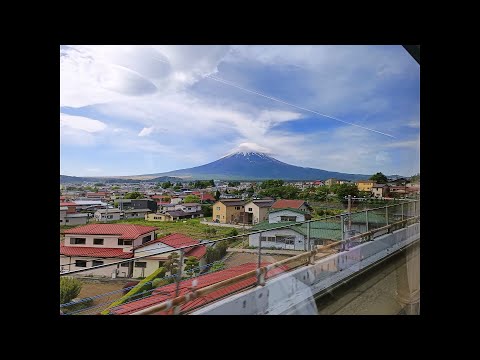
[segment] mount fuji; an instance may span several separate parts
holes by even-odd
[[[265,153],[241,151],[230,154],[208,164],[190,168],[155,174],[149,174],[136,176],[135,178],[152,179],[163,176],[172,176],[195,180],[206,180],[210,179],[227,180],[259,180],[272,179],[295,180],[324,180],[329,178],[333,178],[349,180],[361,180],[368,179],[370,175],[352,174],[333,172],[325,170],[291,165],[280,161],[270,156]]]

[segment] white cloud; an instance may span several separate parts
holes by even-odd
[[[107,128],[106,124],[100,121],[81,116],[77,116],[69,115],[61,113],[60,116],[60,127],[68,127],[73,129],[80,130],[90,133],[93,133],[101,131]]]
[[[403,139],[396,142],[354,127],[341,125],[328,132],[298,133],[278,130],[280,124],[305,118],[305,113],[265,99],[227,86],[213,87],[212,93],[202,93],[213,81],[198,82],[206,75],[217,72],[219,64],[224,61],[230,66],[240,66],[245,63],[273,67],[309,76],[297,81],[302,95],[293,103],[337,117],[348,114],[347,120],[382,131],[388,130],[370,125],[372,114],[380,115],[392,106],[391,100],[384,98],[378,87],[392,77],[407,74],[412,68],[408,53],[403,57],[388,56],[384,48],[348,46],[234,46],[232,52],[228,46],[61,46],[61,106],[80,107],[89,105],[100,114],[107,117],[111,128],[101,121],[83,117],[61,114],[61,143],[91,145],[101,141],[113,151],[152,154],[144,161],[149,166],[156,161],[158,167],[164,166],[165,158],[182,165],[175,168],[200,165],[217,159],[231,149],[246,149],[270,153],[281,160],[297,165],[322,168],[328,170],[362,173],[368,173],[395,168],[391,155],[393,151],[409,151],[418,148],[418,141]],[[250,73],[232,72],[227,79],[249,88]],[[287,86],[298,86],[296,80]],[[321,121],[334,122],[321,117]]]
[[[144,127],[140,132],[138,135],[138,136],[142,137],[150,135],[154,130],[154,127],[148,127],[150,128]]]

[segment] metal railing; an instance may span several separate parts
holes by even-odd
[[[173,298],[165,302],[174,308],[188,301],[206,294],[210,293],[210,289],[218,289],[246,278],[256,276],[256,285],[264,285],[267,272],[282,265],[289,265],[289,270],[301,265],[313,262],[316,256],[328,254],[328,250],[345,251],[361,242],[373,240],[375,237],[407,225],[411,222],[419,221],[419,200],[412,201],[395,204],[354,212],[287,224],[278,223],[278,226],[273,226],[266,229],[250,231],[247,233],[215,239],[202,241],[197,244],[186,244],[177,248],[168,250],[159,250],[155,249],[134,251],[137,256],[127,259],[119,260],[114,262],[71,271],[61,272],[60,276],[79,275],[86,272],[91,272],[108,267],[118,267],[122,264],[129,263],[159,255],[177,252],[183,253],[188,249],[199,246],[217,246],[222,242],[230,242],[248,237],[252,240],[252,235],[258,235],[258,239],[256,269],[209,286],[196,290],[194,289],[187,294],[179,295],[179,288],[184,274],[182,270],[182,261],[177,274],[169,275],[175,280],[176,288]],[[262,266],[262,259],[265,255],[266,246],[262,240],[262,234],[288,229],[297,231],[302,230],[303,236],[303,246],[298,249],[294,240],[294,250],[303,252],[283,260],[274,262],[266,266]],[[208,271],[211,264],[208,264],[193,275],[202,276],[205,269]],[[97,295],[80,300],[97,299],[103,295]],[[295,262],[298,265],[292,266]],[[95,254],[90,257],[95,258]]]

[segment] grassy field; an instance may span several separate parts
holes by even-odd
[[[196,239],[206,239],[205,229],[213,228],[217,231],[216,235],[211,238],[214,239],[225,237],[231,230],[231,228],[225,227],[214,227],[202,224],[199,219],[191,219],[175,222],[163,222],[147,221],[143,219],[127,219],[123,220],[113,221],[109,223],[134,224],[148,226],[154,226],[158,228],[157,233],[159,236],[163,236],[169,233],[178,233],[186,235]]]

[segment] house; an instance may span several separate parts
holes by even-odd
[[[145,215],[152,212],[151,211],[151,210],[147,208],[148,209],[132,209],[123,211],[123,217],[124,219],[139,218],[145,218]]]
[[[374,184],[375,184],[374,181],[368,180],[363,180],[355,182],[359,191],[366,191],[370,192]]]
[[[76,213],[77,204],[74,202],[60,202],[60,207],[67,207],[66,213],[70,214],[75,213]]]
[[[160,206],[158,208],[157,212],[159,212],[174,211],[176,206],[177,205],[169,203],[167,204],[163,204]]]
[[[184,197],[182,197],[178,196],[178,197],[171,198],[171,199],[170,203],[174,205],[180,204],[183,200]]]
[[[240,222],[241,213],[245,212],[245,201],[238,199],[222,199],[213,204],[213,215],[212,220],[221,223],[236,223]]]
[[[253,200],[245,204],[245,210],[246,216],[245,223],[250,224],[255,224],[259,223],[268,219],[268,211],[275,201],[272,199],[266,199],[264,200]]]
[[[371,191],[372,195],[376,198],[382,198],[387,196],[389,191],[389,187],[385,184],[374,184],[371,189]]]
[[[87,223],[89,215],[86,213],[68,213],[68,207],[66,206],[60,206],[60,225],[83,225]]]
[[[188,219],[200,217],[203,217],[203,212],[186,212],[182,210],[167,210],[169,211],[164,211],[160,213],[151,213],[145,215],[145,220],[150,221],[175,221],[184,219]]]
[[[107,203],[103,202],[99,200],[75,200],[74,202],[76,205],[77,211],[84,210],[90,210],[90,211],[99,209],[107,207]]]
[[[132,208],[132,203],[131,205],[132,199],[116,199],[115,201],[116,205],[114,205],[120,209],[124,210]]]
[[[176,249],[190,245],[194,245],[199,244],[199,241],[182,234],[174,233],[164,237],[151,240],[147,242],[134,247],[135,256],[139,256],[143,254],[153,253],[162,251],[166,251],[166,253],[152,256],[141,260],[144,264],[136,270],[134,268],[133,277],[148,276],[144,274],[150,274],[158,268],[163,266],[169,255]],[[182,267],[182,271],[184,270],[186,261],[188,257],[192,256],[199,260],[199,266],[202,266],[206,264],[205,253],[206,255],[206,246],[204,245],[197,246],[184,249],[184,259]],[[180,256],[180,250],[176,251]]]
[[[98,265],[102,265],[112,263],[124,259],[131,258],[135,255],[132,251],[134,246],[138,246],[142,244],[155,239],[155,233],[156,227],[135,225],[131,224],[89,224],[64,231],[65,239],[60,245],[60,259],[61,271],[72,271]],[[83,275],[93,275],[113,277],[132,277],[135,268],[144,266],[143,264],[131,263],[118,264],[115,268],[111,267],[106,267],[91,271],[82,272]]]
[[[183,204],[179,204],[175,205],[175,210],[181,210],[187,213],[197,213],[202,211],[201,206],[201,204],[195,203],[181,203]]]
[[[251,231],[256,231],[263,230],[263,232],[249,235],[249,246],[258,247],[261,238],[261,247],[273,247],[281,249],[305,251],[307,247],[306,241],[308,232],[311,240],[314,245],[323,245],[341,239],[341,227],[340,223],[328,222],[311,222],[309,229],[306,223],[300,224],[286,228],[278,228],[287,225],[295,225],[297,222],[293,222],[270,223],[266,221],[252,227]]]
[[[340,183],[338,182],[340,181],[334,178],[330,178],[324,181],[325,185],[330,186],[336,184]]]
[[[94,214],[94,217],[96,221],[111,221],[120,220],[121,218],[122,211],[118,209],[113,208],[111,209],[101,209],[97,210]]]
[[[338,183],[341,184],[347,184],[352,183],[348,180],[339,180]]]
[[[201,202],[204,203],[214,203],[216,200],[214,196],[210,193],[206,192],[201,192],[195,191],[197,192],[193,192],[192,195],[195,195],[199,197]]]
[[[226,269],[213,272],[198,276],[193,279],[187,279],[180,282],[178,286],[178,296],[186,295],[192,291],[193,281],[195,281],[195,288],[200,289],[214,284],[240,275],[256,269],[258,263],[245,263],[240,265]],[[172,299],[177,292],[177,284],[170,284],[153,290],[152,295],[147,297],[120,305],[110,309],[108,314],[117,315],[127,315],[163,302]],[[256,275],[252,275],[244,280],[227,286],[203,296],[202,295],[181,305],[180,310],[182,313],[193,310],[208,303],[218,300],[224,297],[238,292],[244,289],[254,286],[257,281]],[[268,271],[266,277],[270,278],[286,271],[289,269],[288,265],[281,265]],[[154,315],[164,315],[171,314],[172,310],[159,311]],[[269,262],[261,262],[262,267],[269,265]]]
[[[132,199],[131,201],[131,205],[133,209],[148,209],[153,212],[157,212],[157,204],[155,200],[149,199]]]
[[[310,208],[307,203],[303,200],[291,200],[282,199],[275,201],[275,203],[270,207],[273,209],[284,209],[286,208],[295,209],[308,213],[310,212]]]
[[[311,219],[311,215],[306,213],[303,211],[296,209],[291,209],[287,208],[285,209],[275,209],[270,211],[267,218],[269,223],[290,222],[302,222]]]

